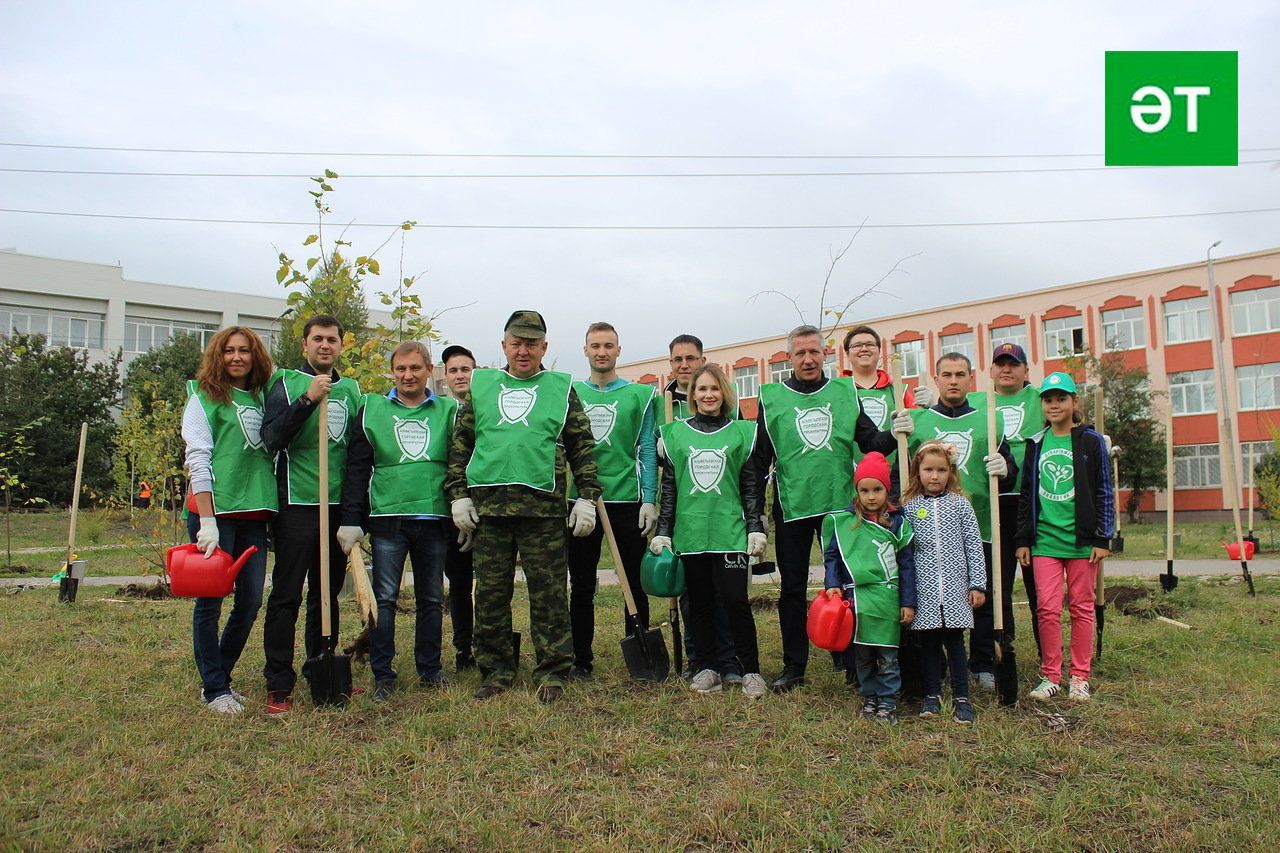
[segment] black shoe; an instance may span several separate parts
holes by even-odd
[[[895,706],[880,704],[878,707],[875,718],[876,722],[885,723],[891,725],[897,725],[898,719]]]
[[[804,671],[794,667],[785,667],[781,675],[772,682],[771,686],[771,690],[777,693],[783,693],[788,692],[806,683]]]
[[[477,668],[477,664],[475,659],[470,653],[458,653],[456,657],[455,670],[458,673]]]
[[[686,681],[691,681],[698,671],[692,665],[688,665],[680,674],[681,678]]]
[[[375,687],[372,696],[373,701],[379,703],[383,703],[389,700],[394,690],[394,681],[380,681],[375,683]]]
[[[878,700],[874,697],[864,697],[864,701],[861,710],[861,715],[863,719],[874,721],[878,710]]]
[[[505,688],[495,685],[482,685],[473,695],[475,699],[483,701],[499,695],[505,692]]]
[[[420,677],[419,682],[419,687],[434,689],[441,689],[446,688],[449,684],[447,677],[441,672],[432,676]]]
[[[544,685],[538,688],[537,694],[538,700],[541,704],[548,705],[554,703],[562,699],[564,691],[563,688],[557,685]]]
[[[592,679],[593,670],[589,667],[574,665],[567,676],[570,681],[585,681]]]
[[[920,707],[919,716],[923,718],[933,717],[941,714],[941,705],[940,696],[934,695],[924,697]]]
[[[975,713],[971,703],[966,699],[960,698],[954,700],[953,720],[957,723],[966,725],[975,723]]]

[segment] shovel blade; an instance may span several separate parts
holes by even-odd
[[[1179,578],[1171,573],[1166,573],[1159,576],[1160,584],[1164,592],[1171,592],[1178,586]]]
[[[336,654],[331,649],[326,649],[317,656],[307,660],[304,666],[304,673],[308,679],[313,703],[318,707],[338,707],[346,705],[352,694],[352,682],[351,661],[349,656]]]
[[[1119,554],[1124,552],[1124,537],[1120,535],[1112,537],[1111,544],[1111,552],[1114,554]]]
[[[665,680],[669,674],[669,658],[661,632],[655,628],[649,628],[629,635],[620,641],[622,654],[629,673],[634,680],[659,682]]]
[[[1001,658],[996,665],[997,694],[999,703],[1003,706],[1014,706],[1018,699],[1018,682],[1016,660],[1016,653],[1011,643],[1006,640],[1002,642],[1002,653]]]
[[[65,577],[60,580],[59,589],[59,602],[70,603],[75,603],[79,582],[79,578]]]

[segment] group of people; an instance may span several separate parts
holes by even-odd
[[[1108,551],[1115,516],[1105,439],[1081,421],[1073,379],[1059,372],[1032,386],[1021,346],[997,346],[991,365],[1000,434],[989,446],[986,396],[971,394],[973,366],[966,355],[946,352],[934,365],[934,389],[893,389],[875,329],[858,325],[842,337],[850,375],[828,377],[824,335],[814,326],[798,326],[786,338],[792,375],[760,389],[756,421],[744,420],[728,376],[705,358],[701,340],[685,333],[670,342],[671,382],[662,390],[618,377],[619,336],[612,324],[595,322],[585,331],[586,381],[544,367],[548,328],[538,311],[514,311],[503,328],[504,367],[480,370],[468,349],[450,345],[442,354],[448,398],[433,393],[431,352],[421,342],[403,342],[389,356],[392,391],[366,395],[335,370],[345,332],[334,317],[311,317],[304,326],[302,369],[274,370],[258,336],[242,326],[221,330],[209,343],[184,416],[193,539],[207,554],[220,545],[235,557],[257,545],[237,580],[230,617],[218,638],[221,598],[196,600],[193,641],[206,704],[217,713],[240,713],[245,701],[230,679],[262,600],[268,523],[277,552],[264,630],[267,713],[286,713],[292,708],[294,635],[304,579],[308,590],[305,643],[308,659],[326,642],[319,629],[319,571],[330,571],[333,613],[348,553],[370,537],[378,618],[370,639],[374,700],[387,702],[396,690],[395,614],[406,557],[412,560],[416,606],[414,664],[420,686],[442,688],[442,577],[448,576],[457,671],[477,666],[482,679],[474,698],[486,700],[514,687],[520,648],[510,612],[517,562],[527,584],[538,700],[557,702],[569,682],[593,676],[594,603],[603,534],[597,507],[607,512],[637,612],[623,617],[627,632],[648,625],[648,604],[639,580],[645,551],[674,550],[684,565],[685,677],[699,694],[738,684],[750,699],[803,686],[811,652],[806,631],[811,548],[816,540],[825,565],[824,595],[845,597],[857,614],[852,643],[834,659],[862,694],[864,717],[895,722],[905,669],[922,684],[921,716],[941,714],[943,668],[949,668],[954,719],[971,723],[970,672],[980,688],[995,689],[992,547],[1001,548],[1005,590],[1021,564],[1041,658],[1042,683],[1029,694],[1045,700],[1063,690],[1061,612],[1065,579],[1072,627],[1069,697],[1088,700],[1095,572]],[[772,535],[780,579],[781,669],[770,682],[763,676],[749,591],[752,561],[762,557]],[[318,404],[327,398],[328,495],[318,495]],[[341,519],[326,549],[319,543],[319,501]],[[902,484],[893,463],[901,446],[908,453],[910,477]],[[1013,631],[1013,608],[1006,594],[1002,611],[1005,632]],[[1000,502],[1000,528],[991,530],[991,501]]]

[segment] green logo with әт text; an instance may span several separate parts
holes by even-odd
[[[1180,52],[1108,51],[1105,57],[1105,165],[1238,165],[1238,53],[1231,51],[1184,51]]]

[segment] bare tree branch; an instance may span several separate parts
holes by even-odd
[[[864,219],[838,254],[832,254],[829,245],[829,254],[830,260],[820,294],[818,318],[818,325],[821,326],[826,315],[826,299],[832,275],[837,264],[843,258],[865,226],[867,218]]]
[[[759,291],[746,299],[746,304],[750,305],[759,297],[766,294],[770,294],[778,296],[788,301],[792,306],[800,320],[800,324],[804,326],[808,322],[805,318],[801,310],[798,302],[796,298],[777,290],[771,289]]]
[[[901,258],[883,275],[871,286],[865,289],[854,296],[838,309],[823,309],[824,316],[830,315],[833,319],[829,329],[824,330],[824,339],[833,333],[849,309],[863,299],[873,294],[891,296],[897,299],[897,294],[884,290],[879,287],[892,275],[899,272],[907,274],[907,271],[899,268],[906,261],[923,253],[918,252]]]

